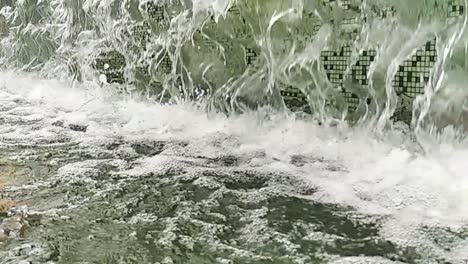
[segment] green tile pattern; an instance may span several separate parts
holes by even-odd
[[[340,21],[330,20],[331,24],[338,22],[342,42],[341,47],[333,48],[322,51],[320,58],[320,65],[330,84],[346,101],[350,112],[356,111],[362,102],[370,104],[371,98],[356,95],[347,85],[351,84],[364,90],[368,88],[369,84],[368,76],[370,67],[378,55],[376,50],[370,49],[360,51],[357,59],[352,58],[352,43],[359,40],[363,22],[370,18],[363,15],[359,10],[360,0],[322,0],[322,7],[327,8],[341,8],[345,14]],[[249,68],[258,67],[261,50],[252,38],[248,23],[248,17],[244,15],[243,9],[235,6],[229,10],[227,19],[235,19],[238,23],[227,33],[216,29],[218,25],[213,21],[207,22],[205,34],[210,37],[200,36],[195,36],[194,39],[199,40],[205,50],[214,54],[220,46],[224,49],[226,60],[226,67],[237,68],[242,72]],[[436,46],[435,40],[430,40],[400,65],[392,83],[396,93],[405,100],[412,100],[418,95],[423,93],[424,88],[430,77],[431,71],[437,59]],[[309,26],[292,32],[290,36],[286,34],[280,40],[283,44],[278,44],[279,50],[284,53],[291,47],[294,37],[297,47],[304,47],[317,33],[321,26],[320,21],[314,13],[304,10],[303,19]],[[285,85],[281,89],[281,94],[289,107],[296,109],[307,108],[307,98],[298,88],[290,85]],[[95,63],[98,71],[109,76],[107,80],[121,83],[125,82],[123,72],[125,61],[115,53],[120,59],[113,60],[107,59],[107,63],[111,66],[107,69],[103,69],[103,63]],[[170,12],[166,6],[149,2],[146,6],[146,11],[152,23],[163,24],[168,21]],[[134,39],[143,49],[152,33],[150,25],[142,23],[134,27],[133,32]],[[452,18],[458,17],[464,14],[465,8],[462,0],[450,0],[447,17]],[[373,19],[385,19],[394,17],[397,11],[395,7],[389,6],[384,8],[374,10]],[[162,73],[170,73],[173,66],[168,56],[158,60],[158,71]],[[242,47],[243,63],[239,64],[238,55],[235,51],[237,46]]]

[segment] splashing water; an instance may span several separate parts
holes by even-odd
[[[205,0],[138,1],[134,0],[96,1],[73,0],[65,1],[30,1],[5,1],[2,10],[2,64],[4,68],[20,68],[24,70],[37,70],[49,77],[73,77],[77,80],[117,84],[123,91],[140,93],[161,102],[203,101],[200,105],[214,110],[239,111],[266,106],[280,109],[289,108],[306,110],[321,121],[331,118],[346,119],[373,124],[378,131],[388,126],[391,119],[410,121],[413,114],[413,126],[426,131],[453,125],[465,127],[464,89],[460,88],[465,74],[465,40],[466,18],[464,1],[396,1],[354,1],[350,0],[309,2],[300,0],[277,1]]]
[[[465,162],[468,157],[466,100],[468,3],[464,0],[443,1],[429,0],[408,1],[342,0],[236,0],[5,0],[0,3],[0,227],[0,263],[213,263],[468,263],[468,181]]]

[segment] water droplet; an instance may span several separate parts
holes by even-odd
[[[107,83],[107,78],[105,74],[101,74],[99,77],[99,80],[103,83]]]

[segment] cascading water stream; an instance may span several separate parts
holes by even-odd
[[[232,111],[266,105],[276,108],[284,108],[283,98],[289,106],[298,104],[304,106],[321,121],[331,118],[357,120],[366,123],[379,119],[374,128],[382,130],[401,108],[399,101],[412,104],[405,97],[414,98],[439,80],[440,73],[446,70],[446,62],[456,47],[454,43],[464,37],[464,15],[451,14],[451,8],[463,6],[462,2],[439,3],[426,0],[407,2],[331,1],[305,2],[301,0],[281,1],[202,1],[39,1],[30,0],[4,3],[2,13],[11,34],[2,39],[4,68],[38,69],[44,74],[74,77],[82,81],[117,83],[126,91],[135,90],[163,102],[187,101],[197,98],[219,110]],[[424,64],[424,73],[415,68],[407,72],[420,81],[407,80],[400,86],[396,85],[400,67],[427,42],[436,37],[439,56],[432,54],[429,61],[415,62]],[[429,112],[432,93],[426,92],[424,107],[418,103],[414,112],[408,104],[405,111],[415,114]],[[418,118],[414,125],[421,128],[424,117]],[[438,37],[442,32],[452,32],[450,36]],[[338,56],[324,56],[330,51]],[[333,60],[327,66],[324,58]],[[408,87],[407,82],[413,82],[415,87]],[[72,72],[66,75],[63,69],[67,69]],[[453,19],[447,26],[443,26],[449,19]]]
[[[17,66],[18,60],[25,67],[51,65],[55,67],[72,67],[75,75],[95,81],[96,72],[101,72],[101,81],[122,83],[125,90],[137,90],[160,100],[169,101],[187,100],[203,93],[208,105],[228,111],[255,107],[262,104],[283,108],[281,93],[286,94],[289,88],[298,99],[305,98],[313,114],[322,121],[330,117],[341,119],[346,116],[367,122],[379,118],[377,129],[382,130],[400,107],[395,89],[410,89],[393,85],[400,66],[439,30],[448,30],[464,23],[460,20],[449,27],[439,27],[437,22],[411,21],[411,16],[420,16],[432,8],[436,16],[445,24],[449,9],[456,4],[437,6],[437,2],[418,1],[413,4],[398,3],[388,7],[385,2],[356,4],[352,1],[344,7],[334,2],[327,5],[289,1],[280,4],[268,3],[264,7],[255,1],[246,5],[241,1],[158,2],[104,1],[39,3],[42,8],[30,12],[41,18],[44,28],[32,29],[38,20],[24,21],[28,16],[18,14],[27,11],[27,7],[14,9],[16,14],[7,14],[10,7],[3,10],[20,35],[37,35],[34,40],[44,61],[27,59],[31,55],[18,56],[12,54],[33,52],[27,39],[12,38],[9,42],[18,52],[10,54],[10,63],[5,63],[4,67]],[[348,51],[349,61],[345,55],[332,71],[323,66],[323,51],[342,47]],[[332,25],[332,38],[307,32],[308,18],[316,19],[315,32],[327,31],[327,26]],[[375,52],[369,65],[359,65],[359,55],[367,52]],[[97,69],[89,66],[99,61],[99,56],[108,56],[116,61],[114,65],[101,61]],[[410,98],[422,93],[429,82],[422,81]],[[357,77],[350,74],[355,66],[369,66]],[[402,41],[400,33],[414,36],[404,41],[406,48],[395,50]],[[248,52],[254,53],[258,60],[251,66],[253,58],[249,58]],[[240,11],[240,20],[234,17],[232,10]],[[247,61],[240,65],[237,57],[245,57]],[[386,26],[383,35],[376,25]],[[246,40],[236,41],[237,36],[232,34],[239,34]],[[161,14],[147,12],[151,9],[159,10]],[[454,31],[460,32],[458,39],[463,36],[462,28]],[[197,49],[205,58],[196,57]],[[440,39],[439,47],[445,46],[445,41]],[[380,21],[378,15],[383,15],[385,19]],[[42,70],[48,74],[55,71]],[[54,46],[58,54],[53,54]],[[425,80],[430,76],[420,76]],[[401,91],[396,91],[401,99]],[[282,12],[277,18],[272,17]]]

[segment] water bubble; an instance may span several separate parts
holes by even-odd
[[[99,76],[99,80],[103,83],[107,83],[107,76],[104,74],[100,74]]]

